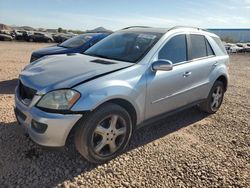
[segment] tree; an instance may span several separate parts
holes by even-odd
[[[64,32],[63,31],[63,30],[60,26],[58,29],[59,34],[60,33]]]
[[[227,43],[235,43],[234,39],[228,36],[224,37],[222,37],[222,41],[226,42]]]

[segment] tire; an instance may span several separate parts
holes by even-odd
[[[48,43],[52,43],[52,40],[50,39],[47,40]]]
[[[89,161],[93,163],[103,163],[108,161],[112,159],[121,154],[129,142],[132,134],[133,127],[130,115],[125,109],[118,105],[111,103],[106,103],[95,110],[81,119],[78,123],[75,134],[75,146],[79,153]]]
[[[33,42],[35,41],[31,38],[30,37],[29,42]]]
[[[212,114],[216,113],[219,109],[223,101],[225,91],[225,87],[223,83],[220,81],[216,81],[213,86],[209,93],[208,97],[204,103],[200,104],[200,108],[201,110],[210,114]]]

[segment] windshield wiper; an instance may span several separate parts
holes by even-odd
[[[131,63],[136,63],[128,60],[120,59],[112,57],[104,56],[105,55],[94,54],[82,53],[85,55],[96,57],[104,58],[107,59],[119,61],[123,61]]]
[[[59,44],[58,45],[59,47],[68,48],[69,48],[69,47]]]
[[[108,57],[103,55],[95,54],[87,54],[83,53],[86,55],[97,57],[109,59],[112,59]]]

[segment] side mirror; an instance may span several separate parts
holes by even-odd
[[[152,63],[152,69],[155,71],[160,71],[158,70],[163,71],[169,71],[173,69],[173,65],[171,61],[169,60],[165,60],[159,59],[161,60],[158,60]]]

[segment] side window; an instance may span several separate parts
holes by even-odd
[[[206,44],[207,52],[207,56],[210,56],[215,55],[213,50],[212,50],[211,46],[207,40],[206,38]]]
[[[183,35],[179,35],[175,36],[172,38],[163,46],[158,55],[158,59],[163,59],[172,61],[173,64],[180,62],[187,61],[187,48],[186,35],[182,34]]]
[[[190,55],[190,59],[195,59],[203,57],[206,57],[207,56],[207,52],[206,45],[205,37],[201,35],[197,35],[191,34],[190,37],[191,46],[192,46]]]
[[[227,52],[220,39],[221,38],[213,37],[212,37],[217,44],[221,50],[226,56]]]

